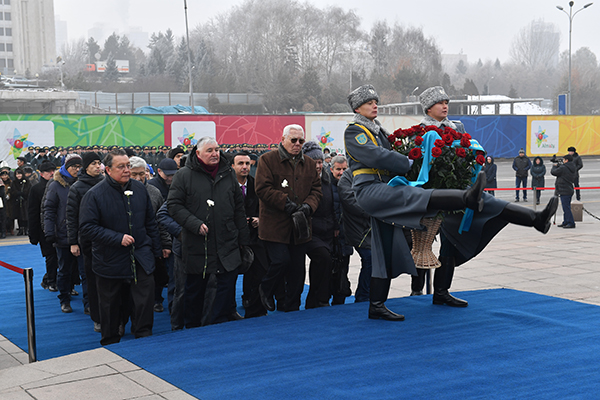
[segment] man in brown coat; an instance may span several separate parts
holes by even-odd
[[[315,161],[302,154],[302,145],[305,141],[303,128],[299,125],[289,125],[284,128],[281,142],[277,149],[263,155],[259,160],[257,168],[255,189],[260,201],[259,212],[260,223],[259,228],[259,238],[264,241],[270,261],[268,270],[259,288],[261,300],[266,309],[270,311],[275,311],[274,292],[280,283],[285,282],[285,303],[283,308],[286,312],[299,310],[305,275],[305,244],[310,241],[310,216],[317,208],[322,197],[320,176],[317,175]]]

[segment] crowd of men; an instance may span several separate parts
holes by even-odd
[[[306,309],[343,303],[351,293],[347,266],[354,247],[363,255],[370,245],[363,235],[369,217],[344,212],[345,202],[352,206],[351,178],[345,189],[339,183],[348,165],[344,156],[324,152],[316,142],[305,142],[304,129],[298,125],[290,125],[283,130],[281,142],[272,149],[245,145],[226,149],[210,137],[201,138],[194,146],[157,149],[136,147],[88,147],[33,149],[18,161],[23,163],[11,176],[27,167],[36,172],[27,178],[26,219],[17,222],[32,244],[39,245],[46,262],[46,271],[41,286],[57,294],[62,313],[72,313],[71,296],[79,296],[74,286],[81,284],[84,312],[89,315],[103,345],[119,342],[131,320],[131,333],[137,338],[151,335],[155,312],[169,311],[173,330],[267,315],[268,310],[294,311],[300,308],[306,273],[305,258],[309,256],[310,289]],[[364,257],[365,268],[356,296],[357,301],[367,301],[370,257]],[[243,316],[236,310],[236,281],[243,274]],[[354,225],[346,238],[344,227],[350,219]],[[164,305],[165,287],[168,301]]]

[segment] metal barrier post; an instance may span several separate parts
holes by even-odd
[[[35,321],[34,312],[33,283],[33,269],[28,268],[23,270],[23,275],[25,283],[26,306],[27,318],[28,342],[28,346],[29,362],[32,363],[37,361],[36,346]]]

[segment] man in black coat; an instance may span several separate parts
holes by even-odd
[[[154,295],[154,257],[162,257],[160,238],[150,198],[144,184],[130,178],[130,161],[123,149],[115,149],[108,153],[105,159],[107,177],[89,190],[83,198],[80,208],[80,233],[83,238],[92,242],[92,267],[96,277],[100,306],[100,314],[102,338],[100,344],[105,345],[120,342],[120,326],[125,324],[130,307],[127,300],[131,299],[132,321],[131,331],[136,338],[152,335]]]
[[[42,200],[48,183],[51,180],[56,168],[52,162],[47,161],[40,164],[39,168],[40,174],[40,182],[32,187],[30,192],[28,208],[29,224],[29,239],[31,244],[35,245],[39,244],[43,257],[44,255],[46,266],[46,272],[42,280],[41,285],[44,289],[48,289],[52,292],[57,292],[57,288],[56,279],[58,267],[58,260],[55,248],[51,244],[47,242],[42,228],[41,213]]]
[[[557,177],[555,185],[556,194],[560,197],[563,210],[563,223],[557,226],[564,228],[575,228],[574,218],[571,209],[571,202],[574,191],[574,183],[577,173],[577,168],[573,160],[573,155],[568,154],[563,157],[563,164],[555,163],[551,170],[551,174]]]
[[[68,196],[66,213],[67,223],[67,234],[71,252],[76,257],[83,256],[83,260],[87,285],[87,291],[88,307],[83,311],[89,315],[94,323],[94,329],[100,333],[100,319],[98,298],[95,275],[92,269],[92,253],[91,242],[82,238],[79,234],[79,213],[81,200],[87,192],[94,186],[102,181],[100,156],[96,153],[91,151],[83,154],[82,161],[82,168],[77,181],[70,187]]]
[[[259,200],[255,190],[255,183],[254,178],[250,175],[251,163],[250,155],[247,152],[243,151],[234,155],[232,165],[234,171],[244,199],[244,205],[250,237],[250,246],[254,254],[254,261],[248,270],[244,273],[243,284],[243,294],[242,299],[245,310],[245,318],[262,316],[266,315],[267,311],[262,304],[259,294],[258,288],[268,267],[268,260],[265,247],[258,236],[259,214]]]
[[[165,158],[160,162],[158,166],[158,170],[156,176],[149,180],[148,184],[152,185],[159,189],[163,197],[163,201],[166,201],[173,178],[178,169],[178,165],[174,160],[169,158]]]
[[[583,167],[583,163],[581,158],[577,152],[575,147],[572,146],[568,148],[568,154],[572,156],[573,160],[573,164],[576,168],[576,174],[575,181],[573,182],[575,187],[579,187],[579,172]],[[581,190],[577,189],[575,191],[577,201],[581,201],[581,196],[580,191]]]
[[[228,321],[231,310],[231,294],[235,287],[239,268],[242,263],[240,247],[250,245],[242,192],[229,164],[221,156],[218,144],[212,137],[202,137],[187,159],[186,164],[175,176],[171,185],[167,202],[168,211],[175,221],[182,226],[182,258],[184,271],[187,275],[185,290],[185,327],[190,328]]]
[[[513,161],[512,167],[515,172],[516,179],[515,180],[515,187],[519,188],[522,183],[523,188],[527,187],[527,183],[529,172],[531,168],[532,164],[530,159],[525,155],[525,151],[521,148],[517,157]],[[523,189],[523,201],[527,203],[527,191]],[[519,203],[519,190],[516,190],[516,196],[515,201]]]

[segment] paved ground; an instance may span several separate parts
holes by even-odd
[[[597,248],[600,241],[600,221],[584,213],[582,222],[577,222],[577,229],[567,230],[553,226],[546,236],[532,229],[511,225],[504,229],[478,257],[456,270],[451,291],[463,291],[498,288],[508,288],[532,292],[600,305],[600,265]],[[99,349],[26,365],[28,358],[26,354],[0,335],[0,398],[4,400],[38,399],[42,400],[83,398],[108,400],[145,399],[190,399],[189,395],[105,349]],[[584,159],[586,168],[582,172],[581,186],[597,186],[600,182],[600,161],[595,158]],[[584,191],[582,195],[585,208],[596,215],[600,215],[600,190]],[[401,276],[393,281],[390,297],[402,297],[410,294],[410,276]],[[510,161],[499,161],[498,183],[500,187],[510,187],[513,182]],[[355,254],[351,261],[350,281],[355,289],[360,265],[359,259]],[[25,242],[22,238],[10,238],[0,242],[0,246]],[[514,197],[514,192],[499,192],[498,196],[511,201]],[[554,181],[548,174],[546,186],[552,186]],[[542,207],[551,195],[545,194],[542,199]],[[560,206],[557,221],[562,223]],[[469,297],[466,292],[462,297],[468,301]],[[531,201],[522,205],[533,207]]]

